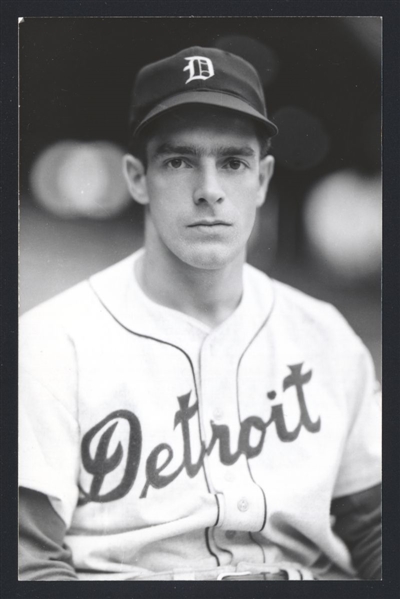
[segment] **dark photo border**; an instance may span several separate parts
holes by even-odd
[[[399,445],[400,429],[399,349],[400,329],[400,224],[399,153],[400,111],[399,74],[400,64],[400,4],[398,0],[364,1],[240,1],[161,1],[157,0],[135,1],[7,1],[1,1],[2,92],[1,178],[2,186],[0,225],[1,260],[1,312],[0,316],[1,362],[1,509],[1,568],[0,595],[6,599],[21,598],[46,599],[83,598],[87,599],[157,597],[211,597],[286,598],[291,597],[387,599],[399,597],[400,513]],[[75,16],[79,17],[146,16],[247,16],[251,17],[264,16],[383,16],[383,289],[382,293],[383,333],[383,507],[383,581],[338,581],[290,582],[284,585],[247,582],[245,586],[227,582],[171,582],[137,582],[132,585],[125,582],[79,582],[72,585],[60,582],[19,582],[17,578],[17,431],[18,281],[18,17],[38,17]]]

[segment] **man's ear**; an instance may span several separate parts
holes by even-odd
[[[257,196],[257,207],[261,207],[266,198],[268,187],[274,171],[274,167],[275,161],[273,156],[268,155],[260,159],[259,184],[259,188]]]
[[[147,205],[149,201],[147,190],[147,184],[145,168],[142,162],[136,157],[130,154],[128,154],[123,157],[123,173],[130,193],[134,200],[143,205]]]

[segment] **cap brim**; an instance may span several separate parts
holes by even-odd
[[[216,106],[241,113],[249,116],[257,120],[260,124],[264,126],[271,138],[279,132],[277,126],[269,120],[251,106],[244,101],[237,97],[227,93],[210,91],[206,90],[202,91],[198,91],[187,92],[168,98],[153,108],[139,124],[134,131],[132,135],[136,135],[146,125],[162,114],[176,107],[187,104],[203,104]]]

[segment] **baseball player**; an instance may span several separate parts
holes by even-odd
[[[132,98],[129,153],[124,157],[124,172],[131,196],[145,207],[145,248],[25,314],[21,321],[20,338],[20,580],[290,580],[380,578],[380,453],[379,396],[372,361],[364,345],[333,307],[274,280],[246,263],[246,247],[258,209],[264,202],[275,164],[268,147],[278,128],[268,119],[261,84],[253,67],[239,57],[217,49],[193,47],[143,68],[137,76]]]

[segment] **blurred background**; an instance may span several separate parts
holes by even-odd
[[[122,176],[121,159],[126,147],[129,99],[133,77],[143,65],[193,45],[218,47],[238,54],[253,64],[261,74],[270,118],[279,126],[280,134],[272,144],[277,166],[266,204],[261,209],[249,245],[249,262],[277,279],[333,304],[341,311],[372,352],[379,380],[381,375],[381,25],[380,17],[163,18],[41,18],[26,18],[20,25],[20,313],[25,311],[133,252],[143,243],[143,209],[129,199]]]

